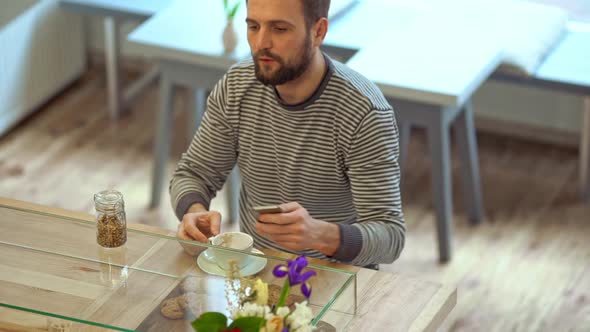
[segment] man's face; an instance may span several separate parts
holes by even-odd
[[[309,66],[312,56],[312,46],[310,33],[306,27],[301,0],[248,0],[248,15],[247,19],[248,39],[255,65],[256,78],[264,84],[271,85],[280,85],[298,78]]]

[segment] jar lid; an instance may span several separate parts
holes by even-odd
[[[119,191],[113,190],[104,190],[94,195],[94,200],[97,208],[106,209],[114,209],[123,208],[124,204],[123,199],[123,195]]]

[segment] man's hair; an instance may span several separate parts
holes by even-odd
[[[308,29],[316,22],[323,17],[327,18],[329,10],[330,4],[330,0],[301,0],[303,5],[304,17],[306,25]],[[246,4],[249,2],[246,0]]]
[[[308,29],[316,22],[323,17],[327,18],[328,16],[329,8],[330,4],[330,0],[301,0],[303,5],[304,15],[306,26]]]

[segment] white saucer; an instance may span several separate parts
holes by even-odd
[[[197,261],[198,266],[205,272],[214,275],[225,277],[227,276],[228,271],[224,270],[209,258],[209,254],[206,249],[198,256]],[[241,276],[250,276],[255,274],[261,271],[265,267],[267,263],[267,259],[263,257],[254,256],[250,256],[250,262],[244,267],[240,271]],[[264,253],[257,249],[252,249],[252,252],[258,254],[262,254]]]

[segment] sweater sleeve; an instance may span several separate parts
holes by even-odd
[[[383,264],[391,263],[398,258],[402,251],[405,243],[405,226],[401,205],[400,182],[400,168],[398,162],[399,150],[398,131],[393,110],[388,108],[381,110],[373,110],[367,114],[356,130],[346,161],[357,217],[357,222],[348,227],[356,227],[358,232],[347,232],[351,234],[356,233],[363,241],[352,241],[360,244],[352,247],[358,247],[356,256],[349,262],[356,265]]]
[[[236,134],[227,117],[228,107],[228,79],[226,74],[216,85],[207,100],[206,112],[200,125],[187,151],[183,153],[171,180],[170,187],[171,202],[177,216],[180,221],[190,206],[195,203],[201,203],[208,209],[211,201],[222,187],[228,175],[236,163],[237,151]]]

